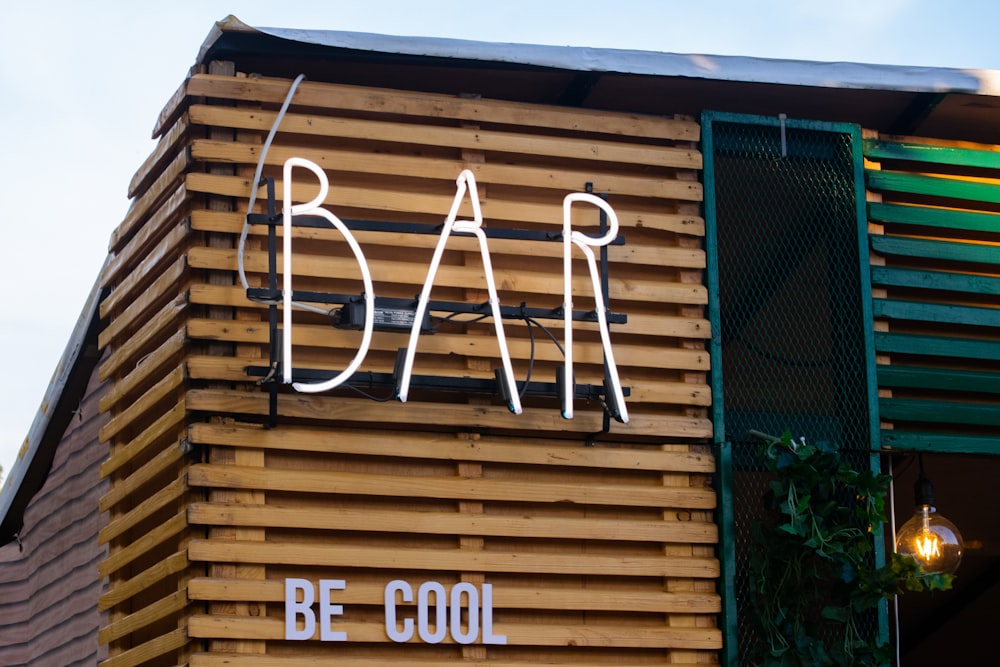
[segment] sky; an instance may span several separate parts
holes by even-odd
[[[0,348],[7,367],[0,392],[0,467],[9,473],[107,253],[108,238],[128,210],[127,184],[154,146],[150,133],[161,109],[185,77],[213,23],[231,13],[252,26],[341,30],[507,42],[621,48],[680,53],[1000,70],[1000,52],[995,33],[1000,21],[1000,4],[994,0],[618,0],[508,0],[485,2],[430,0],[311,0],[255,1],[179,0],[160,2],[113,0],[5,2],[0,27],[0,195],[4,241],[0,246],[0,263],[7,277],[7,307],[0,309]]]

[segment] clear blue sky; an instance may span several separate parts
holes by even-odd
[[[0,399],[0,466],[9,471],[106,254],[109,235],[127,211],[126,188],[134,171],[154,146],[149,136],[160,109],[182,80],[214,22],[232,13],[250,25],[448,37],[490,41],[624,48],[673,52],[1000,70],[996,32],[1000,22],[1000,4],[993,0],[699,0],[613,0],[454,2],[427,0],[218,1],[210,0],[164,2],[93,0],[86,2],[5,2],[0,28],[0,174],[4,218],[0,260],[7,277],[6,307],[0,311],[0,346],[6,365]]]

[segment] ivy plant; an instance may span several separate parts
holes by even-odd
[[[882,567],[875,566],[874,543],[886,518],[884,503],[891,477],[866,470],[856,470],[844,459],[836,445],[795,440],[787,432],[780,438],[756,434],[762,441],[758,454],[770,480],[764,499],[763,518],[751,524],[753,546],[750,557],[751,621],[758,636],[747,659],[749,664],[786,667],[848,666],[888,664],[892,647],[861,625],[864,618],[872,619],[881,600],[909,591],[943,590],[951,587],[952,575],[927,575],[911,557],[891,553]]]

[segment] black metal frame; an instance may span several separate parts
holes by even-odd
[[[247,224],[268,226],[268,287],[246,289],[247,299],[268,305],[270,354],[268,366],[248,366],[245,370],[248,376],[258,378],[258,384],[267,385],[269,394],[269,426],[277,424],[277,402],[281,371],[281,331],[278,326],[278,305],[283,299],[277,276],[277,228],[284,222],[277,211],[274,178],[267,180],[267,214],[251,213],[247,215]],[[418,390],[463,392],[501,396],[504,388],[498,379],[459,378],[447,376],[413,375],[410,385]],[[442,226],[413,223],[341,219],[350,231],[365,231],[440,235]],[[563,233],[538,230],[482,228],[487,238],[563,242]],[[499,316],[504,319],[564,319],[564,308],[532,308],[523,303],[517,306],[501,306]],[[430,300],[427,310],[455,314],[495,315],[489,303],[476,303]],[[347,304],[363,302],[365,295],[293,291],[292,300],[329,304]],[[396,387],[397,374],[357,371],[348,388],[367,389]],[[559,384],[544,382],[518,382],[515,390],[529,396],[560,396]],[[376,296],[374,302],[375,308],[415,310],[419,300]],[[293,381],[320,381],[335,376],[339,371],[295,368],[292,372]],[[577,399],[594,400],[607,396],[606,385],[575,384],[573,394]],[[330,223],[320,216],[292,216],[292,227],[326,228]],[[600,247],[601,276],[606,312],[608,306],[608,265],[607,246]],[[597,311],[573,311],[573,321],[597,322]],[[626,314],[605,312],[608,324],[623,324],[627,322]],[[600,210],[600,233],[607,231],[606,212]],[[626,239],[620,234],[610,245],[624,245]],[[603,430],[608,432],[610,415],[606,411]],[[630,394],[629,388],[623,387],[624,396]]]

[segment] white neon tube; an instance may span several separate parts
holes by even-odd
[[[564,198],[563,208],[564,276],[564,329],[565,377],[563,403],[563,418],[573,419],[573,398],[575,381],[573,373],[572,322],[573,307],[572,294],[572,245],[578,246],[584,253],[587,261],[594,293],[595,305],[605,358],[615,398],[619,407],[621,421],[627,423],[629,418],[611,345],[599,273],[592,247],[601,247],[610,244],[618,235],[619,222],[613,208],[603,199],[588,193],[571,193]],[[603,236],[595,238],[578,231],[572,231],[571,208],[574,202],[590,203],[602,209],[608,216],[608,230]]]
[[[374,323],[374,306],[375,298],[372,279],[368,265],[360,246],[348,227],[336,215],[321,207],[328,193],[329,185],[324,171],[316,164],[306,159],[293,157],[285,161],[283,169],[284,197],[283,214],[283,383],[292,383],[293,388],[303,393],[316,393],[334,388],[346,381],[354,374],[364,359],[370,346]],[[311,383],[292,382],[292,270],[292,215],[316,213],[325,218],[344,236],[358,263],[364,284],[365,322],[361,344],[351,363],[337,375],[323,382]],[[292,167],[303,167],[312,172],[318,179],[320,188],[319,194],[312,200],[304,204],[292,205]]]
[[[420,294],[413,324],[411,330],[400,381],[398,399],[406,403],[421,325],[426,312],[431,290],[448,238],[452,232],[475,235],[478,241],[486,278],[489,300],[505,376],[511,394],[510,411],[519,415],[522,410],[500,313],[500,305],[493,274],[491,259],[485,235],[481,228],[483,220],[475,177],[471,170],[463,170],[456,180],[456,194],[445,222],[429,267],[427,276]],[[467,191],[473,208],[473,220],[455,221],[458,211]]]

